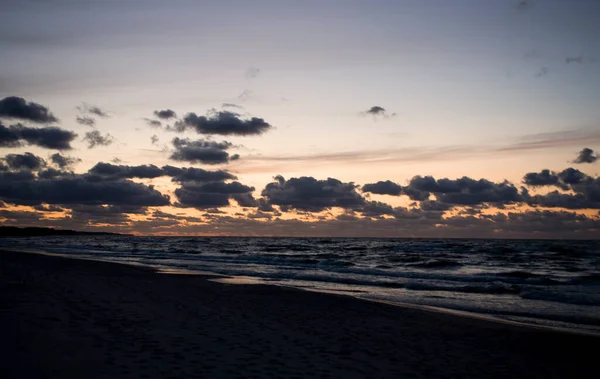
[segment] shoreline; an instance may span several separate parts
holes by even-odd
[[[472,377],[578,377],[595,368],[595,352],[589,348],[600,341],[596,336],[505,324],[440,312],[415,309],[359,299],[349,296],[267,285],[231,285],[212,282],[200,275],[163,275],[148,267],[27,253],[1,251],[2,269],[0,276],[2,308],[0,314],[3,351],[9,352],[1,364],[8,377],[169,377],[249,377]]]
[[[285,288],[302,291],[318,293],[334,296],[342,296],[351,298],[360,301],[364,301],[384,304],[395,307],[415,309],[426,312],[435,312],[455,316],[520,327],[551,331],[596,337],[600,337],[600,332],[590,331],[591,330],[568,328],[539,324],[528,323],[506,319],[493,315],[466,311],[420,304],[406,303],[358,297],[348,293],[341,293],[316,289],[301,288],[289,285],[276,284],[263,281],[259,278],[248,277],[248,281],[244,279],[240,280],[241,277],[227,275],[205,271],[198,271],[182,269],[168,269],[160,268],[129,262],[121,262],[99,259],[72,256],[68,254],[54,253],[38,250],[0,250],[3,251],[19,253],[38,254],[47,256],[96,262],[101,262],[148,269],[157,274],[168,275],[188,275],[197,276],[205,280],[213,281],[218,283],[232,285],[259,285]]]

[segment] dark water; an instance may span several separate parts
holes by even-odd
[[[600,332],[600,241],[380,239],[256,238],[151,237],[40,237],[0,239],[0,247],[39,250],[81,257],[145,265],[170,270],[190,270],[256,278],[271,284],[284,285],[314,290],[348,294],[363,298],[432,306],[489,315],[517,321]]]

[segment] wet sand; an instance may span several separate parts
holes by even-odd
[[[225,284],[207,280],[209,276],[160,274],[145,268],[24,253],[0,252],[0,377],[7,378],[360,378],[570,378],[594,376],[597,370],[596,359],[600,338],[596,337],[503,324],[442,313],[364,301],[353,298],[271,286]]]

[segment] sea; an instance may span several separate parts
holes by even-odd
[[[270,238],[208,237],[49,236],[8,238],[0,238],[0,248],[27,251],[39,251],[72,257],[152,267],[163,273],[211,273],[241,279],[241,283],[260,283],[347,295],[363,299],[464,313],[468,315],[491,317],[500,320],[600,334],[600,241],[469,239],[388,239],[344,238]]]

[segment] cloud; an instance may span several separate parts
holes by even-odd
[[[538,78],[539,78],[547,75],[549,71],[550,70],[546,67],[542,67],[533,75]]]
[[[40,123],[46,123],[57,122],[58,120],[49,110],[47,107],[33,102],[27,102],[24,98],[12,96],[0,100],[0,117],[4,118],[19,119]]]
[[[34,171],[39,171],[47,165],[45,160],[29,152],[22,154],[10,154],[6,155],[3,159],[10,170],[19,170],[24,169]]]
[[[582,64],[583,62],[583,56],[579,55],[581,56],[573,57],[567,57],[565,58],[565,62],[566,64],[575,63]]]
[[[222,182],[197,183],[189,182],[184,182],[181,187],[177,188],[174,193],[178,200],[175,205],[181,207],[193,207],[199,209],[228,206],[231,198],[252,192],[255,189],[237,182],[226,183]]]
[[[379,217],[383,215],[393,215],[394,211],[393,207],[386,203],[375,201],[367,201],[359,210],[364,216],[371,217]]]
[[[586,174],[576,169],[572,168],[568,168],[557,174],[562,182],[568,185],[574,185],[582,183],[589,178]]]
[[[180,183],[184,183],[188,182],[193,183],[223,182],[227,180],[236,180],[236,176],[224,170],[208,171],[200,168],[186,167],[181,168],[167,165],[160,168],[154,165],[141,165],[137,166],[119,165],[110,164],[110,163],[99,162],[85,174],[86,179],[90,181],[100,181],[128,179],[132,178],[147,179],[152,179],[165,176],[171,177],[173,182]]]
[[[245,72],[245,78],[248,79],[252,79],[257,78],[260,74],[261,70],[259,68],[253,67],[249,67]]]
[[[102,118],[106,118],[110,117],[109,113],[107,111],[103,110],[97,106],[92,105],[85,103],[81,104],[83,105],[77,107],[77,108],[80,112],[97,116]]]
[[[20,124],[13,125],[6,127],[0,123],[0,147],[17,147],[22,146],[24,142],[30,145],[35,145],[49,149],[66,150],[71,149],[70,143],[78,136],[73,132],[64,130],[57,127],[47,127],[39,128],[27,127]]]
[[[533,0],[520,0],[516,5],[516,9],[520,11],[524,11],[532,9],[535,5],[535,1]]]
[[[229,135],[237,135],[241,136],[258,135],[262,134],[273,127],[263,119],[255,117],[248,119],[241,118],[240,114],[228,111],[221,111],[211,110],[204,116],[199,116],[194,113],[188,113],[182,120],[175,123],[174,131],[183,131],[191,128],[200,134]]]
[[[517,203],[524,201],[518,190],[513,184],[506,181],[500,183],[496,183],[483,178],[478,180],[473,179],[466,176],[458,179],[452,180],[447,178],[437,179],[430,176],[414,176],[405,188],[416,190],[420,193],[433,193],[439,202],[457,205],[475,205],[483,203],[492,203],[497,205]]]
[[[177,117],[176,112],[170,109],[165,109],[167,110],[155,110],[153,113],[155,116],[161,119],[167,120],[172,118],[176,118]]]
[[[104,136],[97,130],[93,130],[95,131],[86,132],[83,141],[87,141],[89,150],[97,146],[109,146],[114,142],[114,138],[108,133]]]
[[[253,94],[253,91],[246,89],[239,94],[237,98],[241,101],[245,101],[249,99]]]
[[[71,177],[75,175],[73,172],[69,171],[58,170],[54,168],[48,168],[39,172],[38,173],[38,178],[41,179],[53,179],[63,177]]]
[[[144,118],[144,119],[149,126],[157,128],[162,127],[162,122],[157,120],[147,119],[149,118]]]
[[[547,169],[545,169],[538,173],[533,172],[524,174],[523,183],[529,186],[535,187],[538,186],[560,186],[560,180],[559,176],[555,173]]]
[[[584,148],[579,152],[577,158],[572,162],[577,164],[588,163],[593,163],[597,161],[599,156],[595,155],[594,156],[594,151],[592,149],[588,148]]]
[[[372,106],[372,107],[360,113],[360,114],[365,116],[369,115],[374,117],[376,118],[380,117],[381,118],[388,118],[396,116],[396,113],[391,113],[391,114],[386,111],[386,109],[380,106]]]
[[[172,142],[175,150],[170,157],[170,159],[178,161],[186,161],[192,163],[217,164],[226,163],[230,161],[229,153],[226,151],[233,146],[230,142],[224,141],[219,143],[214,141],[200,140],[193,141],[189,139],[174,138]]]
[[[222,103],[221,107],[224,108],[232,108],[241,109],[245,108],[243,106],[231,103]]]
[[[578,170],[572,168],[568,168],[558,173],[549,175],[556,175],[559,180],[553,185],[561,189],[571,191],[574,193],[567,193],[555,191],[542,195],[537,195],[531,196],[528,191],[524,191],[523,196],[526,203],[533,206],[554,207],[572,209],[600,209],[600,177],[595,178],[587,175]]]
[[[158,136],[156,135],[152,135],[151,137],[151,141],[152,145],[157,145],[157,144],[159,140]]]
[[[5,175],[0,182],[0,199],[9,203],[35,205],[43,203],[49,204],[68,205],[77,204],[100,205],[104,204],[113,205],[156,206],[170,205],[169,197],[160,193],[151,186],[126,180],[108,181],[91,181],[84,175],[78,175],[74,174],[52,179],[34,178],[21,174],[9,176]]]
[[[166,175],[165,174],[164,170],[154,165],[127,166],[125,165],[115,165],[108,163],[99,162],[87,172],[89,175],[96,176],[103,180],[116,180],[130,178],[151,179]]]
[[[326,180],[318,180],[312,177],[305,177],[293,178],[286,180],[281,176],[275,176],[275,181],[266,185],[262,192],[262,196],[266,198],[271,204],[278,205],[283,207],[306,211],[320,211],[334,207],[339,207],[348,209],[357,208],[365,204],[365,200],[356,190],[357,186],[352,183],[344,183],[336,179],[330,178]]]
[[[82,125],[93,127],[95,126],[95,119],[91,118],[93,117],[81,116],[76,116],[76,122]]]
[[[173,182],[183,183],[184,182],[207,182],[231,180],[237,179],[237,177],[225,170],[209,171],[203,169],[190,167],[188,168],[180,168],[168,165],[161,167],[167,176],[171,176]]]
[[[402,187],[399,185],[389,180],[385,181],[380,181],[375,183],[365,184],[362,188],[362,192],[368,192],[376,194],[386,195],[399,196],[402,192]]]

